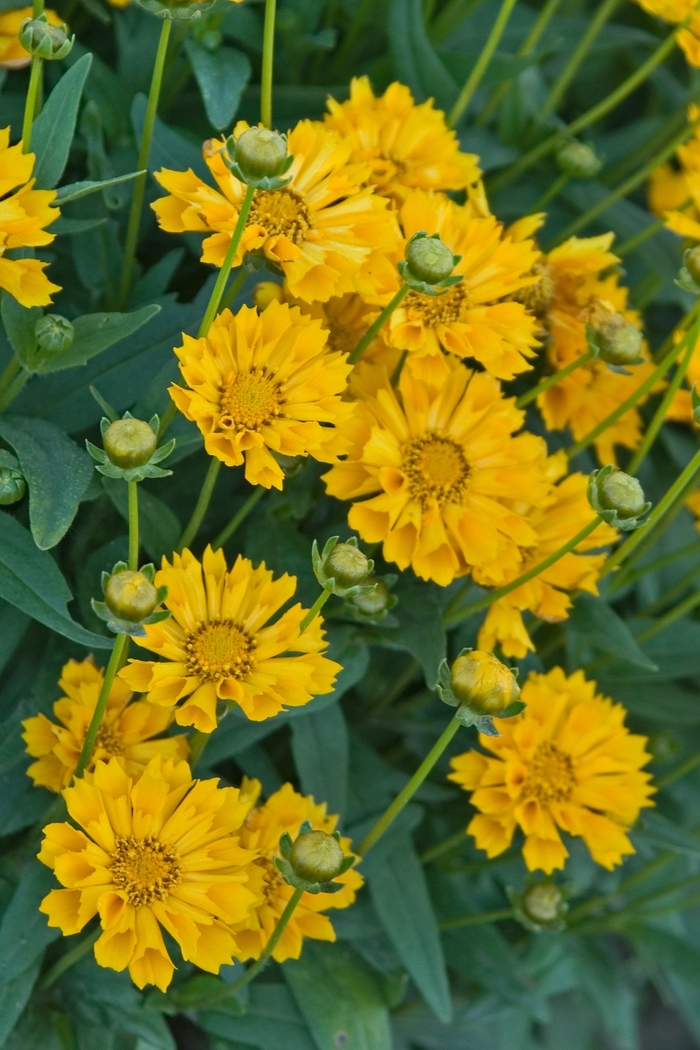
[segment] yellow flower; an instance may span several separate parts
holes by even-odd
[[[503,399],[498,382],[485,373],[473,373],[461,365],[455,365],[447,383],[436,389],[403,369],[398,391],[393,390],[385,375],[382,389],[358,402],[356,415],[342,430],[353,443],[346,459],[325,475],[328,493],[340,499],[357,500],[349,512],[349,525],[369,543],[383,542],[383,557],[405,569],[410,565],[418,576],[446,586],[455,578],[484,567],[496,560],[517,568],[521,562],[519,548],[535,545],[537,538],[522,509],[545,503],[550,487],[546,474],[546,449],[542,439],[528,433],[512,436],[522,425],[524,413],[515,408],[513,399]]]
[[[296,308],[274,301],[261,313],[244,305],[235,317],[228,309],[216,317],[206,338],[197,339],[184,335],[184,346],[176,350],[182,375],[190,390],[175,384],[169,390],[174,401],[187,418],[195,421],[204,435],[206,451],[231,467],[245,463],[245,477],[250,483],[283,489],[284,474],[273,453],[289,456],[309,455],[332,464],[347,446],[334,425],[346,420],[354,409],[340,400],[351,368],[346,362],[346,356],[327,347],[327,335],[320,323]]]
[[[24,20],[33,17],[33,9],[31,5],[13,10],[8,10],[0,13],[0,66],[9,69],[20,69],[29,65],[31,61],[31,56],[20,43],[18,37],[19,30]],[[45,9],[44,12],[51,25],[58,26],[62,25],[62,19],[52,9]]]
[[[81,662],[70,660],[63,667],[59,685],[65,694],[53,704],[54,715],[61,724],[57,725],[42,714],[22,721],[27,753],[38,760],[26,770],[36,785],[58,792],[70,784],[101,690],[104,678],[103,671],[88,659]],[[151,738],[165,731],[172,721],[172,712],[144,701],[129,703],[133,695],[124,681],[114,679],[105,713],[88,767],[92,769],[97,760],[107,761],[114,756],[129,776],[136,778],[142,773],[149,761],[157,755],[175,760],[187,759],[190,754],[186,736],[181,735],[155,740]]]
[[[187,762],[164,761],[154,757],[136,783],[114,759],[96,764],[95,769],[63,792],[69,815],[82,831],[64,822],[46,826],[39,859],[53,870],[63,889],[53,889],[40,904],[40,911],[48,916],[48,926],[60,928],[64,935],[76,934],[98,913],[103,931],[93,948],[98,965],[119,971],[127,969],[138,988],[151,983],[166,991],[175,969],[163,939],[161,927],[179,944],[184,959],[213,974],[240,954],[232,927],[244,921],[259,901],[249,875],[254,854],[240,845],[241,826],[248,808],[235,787],[219,788],[217,779],[193,781]]]
[[[679,165],[678,170],[667,163],[661,165],[652,172],[647,189],[647,194],[650,210],[666,219],[666,227],[683,237],[700,240],[700,124],[697,124],[690,140],[676,149],[676,155]],[[688,119],[691,124],[700,117],[700,107],[692,103],[688,109]]]
[[[241,788],[241,799],[247,799],[251,809],[241,833],[241,845],[258,853],[260,857],[251,868],[251,883],[258,895],[259,902],[248,918],[234,929],[241,958],[258,959],[294,891],[284,880],[274,864],[274,858],[281,856],[278,842],[285,831],[295,840],[302,822],[309,820],[313,829],[333,833],[339,817],[326,814],[326,804],[316,804],[312,796],[302,796],[287,782],[262,805],[256,805],[262,787],[258,781],[245,779]],[[321,913],[331,908],[345,908],[352,904],[364,880],[358,871],[351,868],[335,880],[344,887],[337,893],[303,894],[273,953],[273,958],[278,962],[300,957],[304,938],[335,942],[335,933],[328,917]],[[341,838],[340,845],[346,856],[352,853],[350,838]]]
[[[341,666],[320,654],[327,646],[319,615],[301,635],[299,626],[306,612],[298,603],[286,611],[273,625],[266,622],[294,595],[297,579],[286,574],[276,581],[264,563],[254,569],[251,561],[239,556],[229,572],[223,552],[206,548],[202,564],[186,549],[169,563],[165,557],[155,579],[156,586],[166,585],[169,589],[165,604],[172,611],[172,618],[145,627],[146,638],[134,638],[135,643],[158,654],[164,662],[131,661],[119,674],[135,691],[148,692],[149,702],[171,707],[183,698],[186,702],[176,710],[176,722],[209,733],[217,727],[217,700],[238,704],[249,719],[260,722],[285,710],[284,704],[295,708],[309,702],[315,695],[330,693]]]
[[[695,519],[696,528],[700,531],[700,489],[696,489],[686,498],[686,505]]]
[[[654,16],[674,24],[678,24],[686,19],[695,8],[695,0],[637,0],[639,6]],[[677,37],[677,41],[690,65],[696,68],[700,68],[700,13],[695,12],[688,27],[680,32]]]
[[[557,829],[583,838],[595,862],[610,870],[626,855],[635,852],[625,832],[636,821],[641,808],[653,805],[649,797],[655,790],[649,783],[651,776],[641,770],[651,757],[645,750],[646,738],[629,732],[624,725],[625,708],[596,693],[596,683],[586,680],[581,670],[568,677],[558,666],[546,674],[531,673],[520,695],[528,708],[513,719],[494,719],[500,737],[479,736],[480,743],[491,755],[471,751],[453,758],[450,778],[472,794],[470,802],[479,811],[466,830],[492,858],[509,847],[517,825],[524,833],[523,857],[529,870],[543,869],[548,875],[556,868],[563,868],[568,852]]]
[[[331,297],[355,291],[371,294],[384,287],[392,268],[385,255],[397,251],[400,241],[396,219],[386,199],[375,194],[372,187],[363,187],[370,169],[366,165],[348,163],[353,145],[322,125],[304,119],[288,135],[288,149],[295,159],[288,173],[292,182],[278,191],[256,191],[234,264],[239,267],[246,252],[261,252],[284,271],[291,293],[307,301],[326,301]],[[152,203],[162,229],[177,233],[189,230],[211,233],[203,242],[202,262],[222,266],[237,220],[246,187],[227,170],[220,153],[226,142],[222,140],[204,143],[204,158],[220,190],[213,189],[192,172],[162,170],[154,175],[170,195]],[[238,135],[248,127],[241,122],[233,134]]]
[[[330,98],[325,123],[352,143],[352,161],[367,163],[371,170],[370,180],[379,193],[401,200],[410,189],[439,190],[462,190],[481,178],[477,156],[460,152],[457,134],[447,127],[443,113],[435,109],[432,100],[416,105],[408,87],[397,82],[392,83],[381,97],[374,96],[368,76],[351,79],[349,100],[341,104]]]
[[[59,291],[60,287],[51,283],[43,272],[48,264],[32,258],[18,259],[5,258],[5,252],[10,249],[45,246],[54,240],[54,235],[44,229],[60,216],[59,209],[49,207],[56,197],[55,190],[34,190],[32,175],[35,157],[33,153],[22,153],[22,142],[9,146],[10,127],[0,131],[0,287],[8,292],[24,307],[47,306],[51,301],[51,293]]]

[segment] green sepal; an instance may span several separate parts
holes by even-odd
[[[292,848],[293,842],[289,833],[285,831],[281,837],[279,843],[279,848],[283,858],[288,860]]]
[[[328,559],[339,541],[339,536],[329,538],[320,553],[317,542],[314,538],[312,549],[312,565],[315,576],[323,589],[341,598],[347,598],[362,594],[368,594],[376,588],[376,581],[366,585],[354,585],[350,587],[343,587],[337,584],[333,576],[329,575],[326,569]],[[358,547],[357,537],[353,536],[343,542],[350,546]],[[375,562],[371,559],[367,559],[367,575],[371,575]]]
[[[412,290],[418,293],[434,297],[444,294],[450,288],[464,280],[462,275],[452,275],[433,285],[423,281],[415,279],[411,274],[408,264],[404,259],[397,264],[397,269],[404,282]],[[459,261],[462,256],[455,256],[455,266]]]
[[[96,470],[103,475],[112,479],[119,479],[129,482],[142,482],[145,478],[154,479],[171,476],[173,471],[155,466],[170,455],[176,447],[177,439],[173,438],[155,450],[147,462],[137,467],[129,468],[122,468],[112,463],[104,450],[99,448],[86,439],[86,445],[87,451],[96,462]],[[103,439],[107,430],[115,420],[103,415],[100,421],[100,429]],[[150,428],[156,436],[159,430],[160,420],[158,415],[154,415],[147,423]],[[91,388],[94,397],[101,405],[101,396]],[[128,411],[123,414],[122,419],[135,418]]]
[[[621,531],[632,531],[646,524],[646,518],[652,506],[651,501],[646,501],[640,513],[634,517],[624,518],[620,516],[617,510],[604,508],[600,503],[598,497],[598,486],[606,477],[616,469],[614,465],[609,464],[599,469],[593,471],[589,477],[587,495],[590,505],[604,522]]]
[[[372,626],[397,627],[400,622],[390,612],[398,603],[399,599],[397,595],[389,593],[386,605],[379,613],[371,614],[365,613],[350,601],[344,603],[343,610],[356,622]],[[390,593],[399,578],[397,574],[390,573],[375,578],[374,587],[381,581]]]
[[[436,691],[441,700],[449,706],[456,708],[455,717],[465,727],[475,726],[480,733],[489,736],[500,736],[492,717],[503,718],[511,718],[521,713],[527,705],[519,700],[512,703],[501,712],[493,716],[485,715],[459,699],[452,690],[452,681],[450,665],[445,657],[441,662],[438,668]],[[457,657],[462,656],[472,651],[469,646],[461,650]],[[517,678],[518,668],[511,668],[513,675]]]
[[[282,177],[289,169],[294,161],[294,155],[289,154],[285,160],[279,175],[255,177],[246,176],[234,158],[236,142],[232,135],[226,141],[226,146],[221,152],[221,156],[225,165],[240,182],[257,190],[266,191],[274,191],[282,188],[291,182],[291,175],[288,179]]]

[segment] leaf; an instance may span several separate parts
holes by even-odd
[[[0,983],[0,1048],[4,1045],[7,1038],[11,1032],[30,998],[41,967],[41,962],[37,961],[10,980]]]
[[[637,666],[653,671],[657,669],[655,665],[639,646],[627,625],[608,604],[599,597],[583,592],[577,597],[569,618],[568,625],[573,632],[582,636],[589,645]]]
[[[316,1050],[316,1045],[292,996],[284,985],[258,982],[250,986],[250,1002],[246,1016],[238,1017],[223,1013],[203,1011],[199,1014],[200,1023],[206,1032],[230,1040],[234,1040],[264,1050]]]
[[[87,453],[79,448],[61,429],[46,421],[20,417],[2,416],[0,420],[0,436],[14,448],[29,489],[29,512],[31,532],[38,547],[43,550],[50,549],[60,541],[74,520],[81,498],[93,475],[94,465]]]
[[[36,321],[43,316],[43,311],[40,307],[24,308],[9,292],[3,291],[0,309],[5,332],[15,353],[23,365],[31,368],[37,348],[37,343],[34,332]]]
[[[339,1046],[349,1050],[391,1050],[392,1044],[388,1013],[376,980],[359,962],[349,947],[307,941],[301,959],[287,962],[283,965],[284,977],[310,1029],[318,1050],[336,1050]]]
[[[589,1002],[593,1004],[600,1017],[603,1026],[613,1045],[621,1050],[637,1050],[638,1040],[636,1009],[636,997],[632,989],[623,979],[623,971],[614,965],[602,952],[586,941],[573,939],[572,948],[581,989]]]
[[[92,56],[87,53],[63,75],[49,97],[44,107],[32,125],[31,146],[36,158],[34,169],[36,188],[51,189],[57,185],[66,167],[75,129],[77,114],[83,88],[91,66]]]
[[[446,110],[450,109],[458,94],[458,86],[434,50],[425,31],[421,0],[392,0],[389,16],[388,33],[393,63],[399,80],[408,85],[417,101],[422,102],[433,96],[439,107]]]
[[[57,236],[73,236],[82,234],[107,224],[109,220],[106,216],[87,219],[73,219],[60,216],[52,226],[51,232]]]
[[[637,667],[628,662],[617,661],[606,665],[599,677],[614,683],[615,679],[622,679],[628,683],[642,681],[658,681],[677,678],[692,677],[700,673],[700,622],[685,619],[675,622],[640,645],[644,653],[658,667],[656,672]],[[634,629],[638,633],[645,628],[652,625],[654,621],[637,619],[627,622],[634,625]],[[614,690],[613,684],[609,687]]]
[[[202,156],[201,150],[156,117],[148,165],[149,173],[164,168],[176,170],[191,169],[209,184],[211,180],[211,176]],[[141,142],[146,110],[147,100],[145,94],[139,93],[134,98],[131,110],[131,120],[136,140]]]
[[[140,485],[138,494],[139,502],[139,519],[141,543],[151,560],[158,564],[164,554],[170,555],[177,545],[182,529],[180,522],[172,510],[162,501]],[[103,478],[103,484],[110,498],[124,520],[128,522],[128,493],[127,488],[122,481]]]
[[[629,683],[623,679],[610,679],[606,686],[606,692],[636,715],[668,725],[695,725],[700,723],[700,693],[672,682],[666,681],[653,684]]]
[[[689,942],[672,933],[654,926],[642,924],[633,927],[626,926],[625,933],[642,955],[652,960],[654,966],[669,970],[694,986],[700,984],[700,951]]]
[[[190,38],[184,43],[203,101],[207,117],[212,125],[219,131],[230,125],[238,109],[242,93],[251,76],[251,66],[248,57],[237,49],[223,46],[213,53],[200,45],[194,39]]]
[[[48,927],[46,916],[38,910],[40,902],[56,884],[54,873],[38,861],[33,861],[24,872],[0,924],[0,942],[3,946],[0,962],[0,982],[9,981],[21,974],[38,959],[47,945],[61,936],[59,929]]]
[[[492,86],[504,81],[515,77],[529,67],[539,63],[543,57],[541,53],[520,57],[496,51],[489,62],[481,81],[481,86]],[[448,73],[454,78],[455,82],[461,84],[465,82],[471,73],[480,56],[481,51],[466,52],[447,49],[439,49],[436,53]]]
[[[291,721],[292,736],[291,743],[294,760],[303,793],[313,795],[316,800],[326,802],[330,813],[345,815],[349,758],[349,745],[347,729],[340,704],[335,703],[319,712],[298,717]]]
[[[57,190],[56,202],[62,205],[116,185],[130,181],[138,177],[142,172],[137,171],[100,181],[86,180],[64,185]]]
[[[447,652],[446,633],[442,624],[439,588],[403,574],[392,591],[400,600],[392,612],[399,621],[398,629],[379,631],[373,641],[388,648],[407,650],[422,665],[428,687],[433,688],[437,680],[438,669]]]
[[[91,359],[136,332],[156,316],[161,310],[160,305],[154,304],[129,313],[101,313],[89,314],[76,318],[73,322],[75,333],[74,341],[70,349],[60,355],[53,355],[37,370],[43,374],[63,370],[87,363]]]
[[[632,831],[635,843],[645,843],[657,848],[697,857],[700,853],[700,840],[681,827],[676,825],[656,811],[645,810],[644,814],[640,817]]]

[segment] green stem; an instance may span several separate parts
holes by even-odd
[[[517,408],[522,408],[536,399],[540,394],[545,392],[573,372],[592,359],[594,352],[590,349],[580,357],[576,359],[554,374],[547,377],[534,387],[519,397],[515,403]]]
[[[278,921],[273,932],[260,957],[247,971],[244,975],[225,989],[226,996],[234,993],[254,980],[266,965],[303,894],[304,890],[297,887],[294,892]]]
[[[422,864],[428,864],[437,859],[445,854],[465,845],[467,841],[466,833],[463,829],[457,832],[431,847],[421,854],[419,858]]]
[[[656,779],[656,785],[658,789],[664,788],[680,779],[690,773],[700,765],[700,750],[663,776]]]
[[[276,0],[265,0],[265,7],[261,80],[261,123],[268,128],[272,128],[272,96],[275,22],[276,10]]]
[[[651,223],[636,234],[624,241],[619,246],[615,248],[615,253],[620,259],[634,251],[665,226],[666,220],[664,215]],[[676,209],[683,212],[692,202],[691,198]]]
[[[26,154],[31,151],[31,143],[32,125],[37,113],[37,106],[42,79],[42,72],[43,60],[36,55],[32,57],[30,79],[25,105],[22,129],[22,152]]]
[[[75,771],[75,778],[81,777],[90,760],[99,729],[106,710],[113,681],[119,666],[122,651],[129,636],[119,633],[116,637],[95,710],[88,728]]]
[[[172,24],[171,18],[165,18],[163,22],[151,80],[137,164],[137,170],[147,169],[161,88],[165,61]],[[119,291],[119,303],[122,310],[127,306],[134,265],[147,178],[147,171],[135,179],[127,228]]]
[[[244,284],[248,276],[249,271],[246,266],[241,266],[223,295],[220,304],[220,312],[227,308],[231,307]]]
[[[222,464],[220,460],[215,457],[211,457],[209,467],[206,475],[195,507],[191,517],[181,536],[178,548],[179,552],[189,546],[196,536],[207,511]]]
[[[29,371],[23,367],[15,376],[4,393],[0,394],[0,411],[3,411],[19,394],[32,375]]]
[[[474,67],[468,77],[449,115],[448,126],[454,128],[465,113],[474,94],[478,88],[505,29],[515,4],[517,0],[503,0],[500,10],[485,44]]]
[[[618,898],[629,890],[639,885],[658,872],[678,855],[674,852],[669,850],[662,853],[636,872],[621,882],[618,888],[607,894],[597,896],[586,901],[572,909],[567,916],[567,924],[574,923]]]
[[[160,417],[160,421],[158,433],[159,442],[161,441],[164,435],[172,424],[177,414],[177,407],[172,398]]]
[[[359,359],[388,319],[407,294],[409,290],[409,285],[404,283],[392,299],[377,317],[365,334],[360,340],[348,358],[348,363],[355,365]]]
[[[455,714],[433,747],[403,789],[386,810],[359,846],[358,851],[359,856],[364,858],[393,822],[425,780],[459,729],[461,724]]]
[[[62,975],[88,953],[102,933],[102,929],[99,924],[96,929],[91,932],[60,958],[46,973],[40,980],[37,987],[39,991],[44,991],[51,987]]]
[[[329,590],[323,590],[316,600],[311,608],[307,612],[300,624],[300,633],[303,633],[315,618],[333,593]]]
[[[261,486],[256,486],[254,490],[239,510],[232,518],[228,524],[224,527],[212,543],[213,551],[223,546],[236,531],[241,524],[262,498],[268,490]]]
[[[542,123],[556,109],[595,41],[618,5],[619,0],[604,0],[601,4],[589,22],[588,27],[570,56],[564,68],[550,90],[548,96],[537,117],[538,123]]]
[[[131,571],[137,571],[139,559],[139,521],[138,498],[138,483],[134,481],[127,482],[128,488],[128,513],[129,535],[129,559],[128,566]]]
[[[231,241],[199,329],[197,338],[202,338],[206,336],[218,311],[235,258],[246,223],[255,192],[254,186],[247,186]]]
[[[597,516],[561,547],[535,566],[508,584],[494,591],[464,608],[456,610],[449,616],[443,616],[443,625],[449,629],[478,612],[488,607],[496,601],[510,593],[539,575],[575,548],[601,524],[601,518]]]
[[[469,914],[450,920],[444,921],[438,924],[439,931],[446,931],[463,927],[476,925],[514,918],[515,914],[513,908],[503,908],[484,912],[477,914]]]
[[[15,352],[0,376],[0,398],[4,395],[21,369],[22,365]]]
[[[532,213],[537,213],[543,210],[548,203],[557,196],[566,185],[570,179],[570,175],[566,172],[562,172],[529,210]]]

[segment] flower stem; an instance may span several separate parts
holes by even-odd
[[[537,117],[538,124],[543,122],[557,107],[590,50],[593,44],[619,4],[619,0],[604,0],[591,19],[585,32],[571,54],[564,68],[550,90],[548,96]]]
[[[569,181],[570,176],[567,172],[562,172],[529,210],[532,214],[542,211],[547,204],[559,194]]]
[[[630,237],[615,248],[615,253],[620,259],[634,251],[665,226],[666,220],[665,216],[661,216],[648,225],[636,234]],[[686,209],[693,203],[691,198],[679,206],[677,210],[682,212]]]
[[[14,399],[21,391],[31,376],[31,373],[26,369],[23,366],[20,371],[16,374],[5,390],[0,395],[0,411],[4,410]]]
[[[522,408],[533,401],[540,395],[562,380],[567,376],[592,359],[594,353],[590,349],[580,357],[576,359],[554,374],[547,377],[530,390],[517,398],[515,403],[517,408]]]
[[[234,993],[254,980],[266,965],[304,892],[302,888],[297,888],[294,892],[278,921],[260,957],[237,981],[226,987],[225,991],[227,996]]]
[[[348,363],[355,365],[359,359],[388,319],[404,298],[409,290],[409,285],[404,283],[392,299],[377,317],[365,334],[360,340],[348,358]]]
[[[442,931],[446,931],[459,928],[466,926],[477,925],[507,919],[513,918],[515,914],[513,908],[502,908],[475,914],[469,914],[450,920],[444,921],[438,924],[438,928]]]
[[[139,521],[138,498],[138,483],[134,481],[127,482],[128,488],[128,513],[129,535],[129,557],[128,566],[131,571],[137,571],[139,558]]]
[[[663,776],[656,779],[656,784],[657,788],[661,789],[675,782],[690,773],[700,765],[700,750]]]
[[[452,614],[443,618],[443,624],[448,629],[452,627],[485,608],[542,573],[566,554],[573,550],[589,535],[596,529],[602,521],[598,515],[561,547],[535,566],[511,582],[463,608],[455,610]]]
[[[262,498],[268,490],[262,486],[256,486],[251,494],[238,511],[221,531],[212,543],[213,550],[216,550],[224,545]]]
[[[191,544],[195,538],[205,516],[211,500],[218,475],[222,465],[221,461],[215,457],[211,457],[209,467],[206,475],[195,507],[191,517],[181,536],[178,548],[180,552]]]
[[[172,24],[171,18],[165,18],[163,22],[151,80],[137,165],[137,171],[147,169],[153,133],[162,83],[164,66]],[[122,311],[127,306],[134,265],[144,198],[148,175],[146,170],[135,179],[127,228],[119,291],[119,304]]]
[[[43,991],[49,988],[69,969],[88,953],[102,933],[102,927],[98,924],[97,928],[91,932],[60,958],[46,973],[38,983],[38,990]]]
[[[304,632],[318,614],[330,597],[332,592],[324,589],[318,597],[311,608],[307,612],[300,624],[300,633]]]
[[[263,36],[263,46],[261,80],[261,123],[268,128],[272,128],[272,97],[275,19],[276,13],[276,0],[265,0],[265,10]]]
[[[126,634],[119,633],[116,637],[99,696],[83,745],[74,774],[76,778],[81,777],[83,774],[92,754],[96,738],[106,710],[113,681],[119,665],[122,651],[128,638]]]
[[[22,368],[22,363],[14,352],[8,363],[0,376],[0,400],[12,383],[18,373]]]
[[[253,186],[247,186],[231,241],[212,293],[198,332],[197,338],[202,338],[207,335],[219,308],[241,239],[252,203],[255,190]]]
[[[22,152],[26,154],[31,151],[31,143],[32,125],[37,113],[39,95],[42,79],[43,60],[34,54],[31,64],[30,80],[25,105],[22,129]]]
[[[460,846],[464,846],[467,842],[466,832],[461,828],[459,831],[439,842],[425,851],[419,858],[422,864],[427,864],[449,852],[451,852]]]
[[[478,88],[505,29],[515,4],[517,0],[503,0],[496,19],[489,35],[476,63],[469,75],[449,115],[448,126],[454,128],[465,114],[474,94]]]

